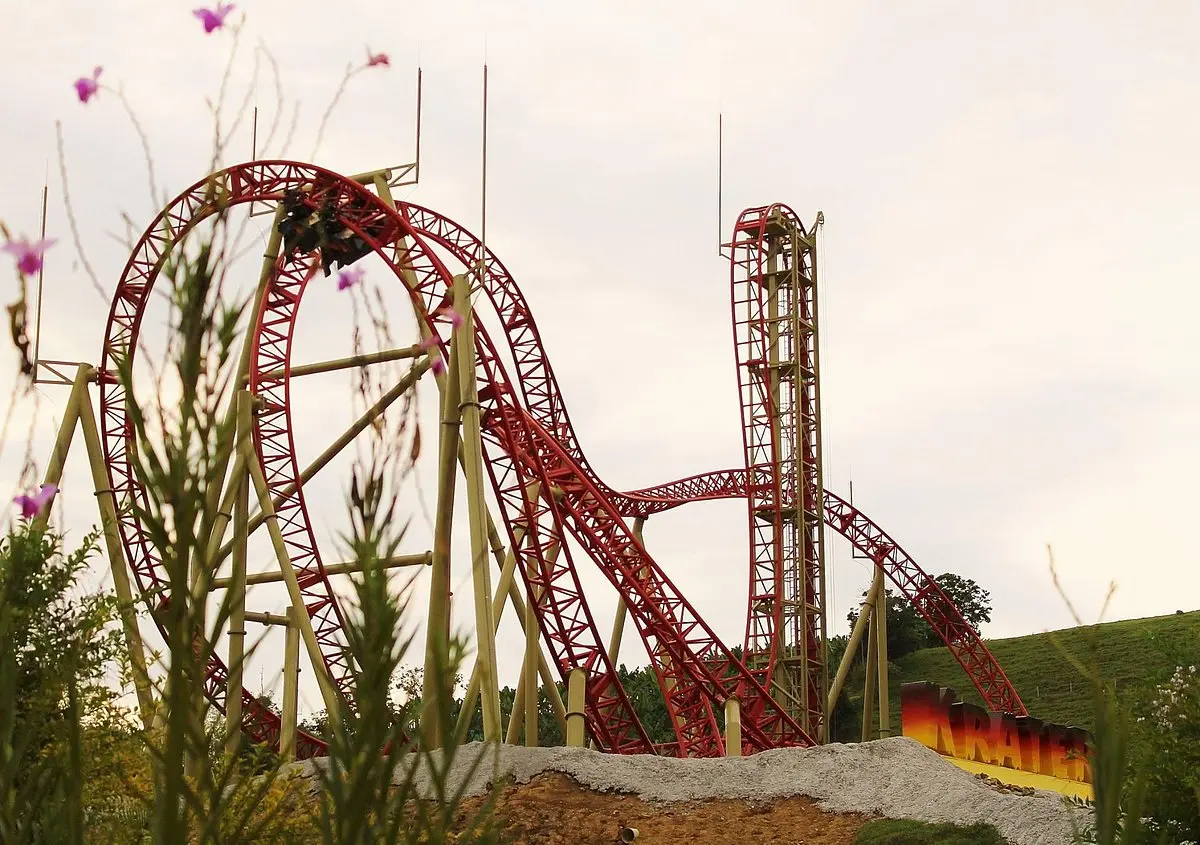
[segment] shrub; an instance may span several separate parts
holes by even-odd
[[[1009,845],[1007,841],[993,825],[977,824],[967,826],[951,824],[934,824],[909,820],[880,819],[869,822],[861,829],[855,840],[855,845]]]

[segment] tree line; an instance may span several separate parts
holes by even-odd
[[[652,743],[671,743],[676,739],[657,678],[652,666],[630,668],[622,664],[617,668],[617,675]],[[887,590],[888,618],[888,657],[891,662],[917,650],[942,645],[937,636],[908,600]],[[865,638],[852,663],[851,674],[831,716],[831,738],[837,741],[857,741],[860,737],[861,714],[850,703],[852,698],[861,698],[866,651]],[[946,572],[935,579],[960,610],[967,621],[977,629],[991,618],[991,595],[973,580]],[[413,720],[419,708],[422,688],[421,669],[405,666],[395,681],[396,718]],[[538,741],[541,746],[563,745],[565,740],[545,691],[539,693]],[[850,638],[846,634],[829,638],[827,660],[831,679],[843,657]],[[500,690],[500,708],[505,723],[510,717],[516,697],[515,688],[506,686]],[[317,736],[324,736],[325,716],[320,712],[302,722],[300,727]],[[483,741],[482,713],[476,707],[468,733],[468,741]],[[852,628],[857,620],[859,608],[856,604],[845,617]],[[454,719],[458,718],[463,705],[462,698],[455,698],[451,709]],[[278,713],[278,704],[264,697],[264,703]],[[461,690],[465,686],[460,677],[454,688]],[[559,694],[565,699],[565,688],[559,682]],[[740,658],[741,649],[734,646],[733,653]],[[718,722],[723,721],[723,712],[717,712]]]

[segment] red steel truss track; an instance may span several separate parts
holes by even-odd
[[[477,320],[476,350],[488,474],[512,544],[523,558],[517,568],[533,596],[542,635],[563,678],[576,665],[589,668],[588,725],[600,748],[624,753],[654,751],[607,657],[566,546],[557,560],[547,552],[571,533],[623,597],[654,663],[679,740],[677,752],[688,757],[724,753],[713,710],[732,694],[742,700],[743,741],[746,752],[812,741],[767,693],[761,681],[736,660],[632,535],[620,517],[657,512],[694,499],[744,495],[746,475],[707,476],[625,496],[600,483],[579,449],[528,307],[510,274],[488,252],[482,287],[499,320],[517,371],[511,379],[485,327]],[[479,243],[461,228],[428,210],[403,205],[399,214],[362,186],[320,168],[286,161],[258,161],[231,167],[200,181],[176,198],[148,228],[127,263],[112,303],[100,369],[102,432],[110,483],[117,499],[121,535],[138,588],[147,596],[163,592],[167,573],[135,514],[149,502],[133,471],[136,441],[118,371],[133,364],[141,323],[153,285],[171,248],[200,222],[228,206],[256,201],[278,202],[286,191],[300,190],[314,208],[327,200],[339,208],[339,219],[369,245],[408,286],[420,316],[436,335],[448,334],[449,316],[439,309],[446,303],[452,275],[426,242],[439,244],[463,264],[478,260]],[[278,259],[255,321],[249,383],[265,402],[255,425],[255,447],[271,493],[280,497],[279,520],[328,671],[342,694],[348,693],[354,671],[345,656],[342,616],[312,533],[292,439],[289,369],[293,331],[304,289],[314,274],[316,256],[290,253]],[[961,624],[953,640],[967,642],[969,629],[939,589],[917,569],[911,597],[925,616],[944,619],[939,634]],[[243,729],[257,741],[277,742],[280,720],[243,689]],[[228,673],[216,655],[207,668],[206,692],[215,706],[223,711]],[[887,536],[856,513],[839,531],[859,530],[865,538]],[[322,752],[320,741],[301,734],[297,751],[301,757]],[[983,648],[987,659],[965,666],[969,673],[996,663]],[[531,500],[524,491],[536,481],[545,495]],[[529,528],[525,544],[515,544],[517,525]],[[1018,699],[996,665],[997,679]],[[717,477],[729,482],[720,491],[712,484]]]
[[[904,597],[909,600],[958,661],[991,711],[1028,715],[1024,703],[999,664],[978,634],[932,577],[925,573],[912,557],[879,526],[845,500],[828,490],[823,490],[825,522],[845,538],[859,551],[871,558]],[[736,469],[703,474],[628,493],[629,501],[637,505],[630,511],[639,517],[666,511],[689,502],[746,497],[746,470]]]
[[[621,592],[633,589],[637,598],[626,597],[627,605],[654,665],[683,755],[721,754],[721,739],[713,711],[729,694],[739,694],[745,712],[765,720],[761,728],[754,719],[748,742],[756,749],[782,743],[810,741],[791,720],[782,720],[761,676],[748,683],[749,675],[695,612],[612,510],[604,507],[622,497],[598,479],[580,449],[529,308],[515,281],[504,267],[489,251],[485,260],[488,269],[482,287],[503,328],[516,365],[525,412],[543,435],[541,455],[565,497],[559,504],[568,529]],[[442,216],[419,206],[405,205],[400,208],[422,234],[442,246],[464,265],[476,260],[481,245],[469,232]],[[664,626],[681,628],[691,646],[691,653],[675,654],[663,636]],[[596,676],[593,688],[600,691],[617,683],[608,666],[605,674]],[[487,450],[496,467],[507,462],[508,444],[499,444],[499,450]],[[554,449],[544,449],[553,440]]]

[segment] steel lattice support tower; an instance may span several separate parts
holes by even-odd
[[[817,267],[814,237],[787,207],[776,205],[744,211],[736,224],[731,255],[734,320],[748,477],[748,504],[752,544],[751,589],[745,647],[747,659],[762,675],[793,718],[811,735],[819,735],[825,720],[825,597],[817,317]]]

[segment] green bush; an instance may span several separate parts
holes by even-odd
[[[1146,833],[1141,841],[1153,841],[1162,834],[1173,842],[1200,842],[1200,678],[1194,665],[1177,667],[1170,677],[1149,687],[1136,701],[1134,708],[1136,716],[1132,731],[1134,739],[1133,763],[1135,768],[1145,772],[1145,795],[1142,811]]]
[[[909,820],[880,819],[869,822],[861,829],[855,840],[855,845],[1009,845],[1007,841],[994,826],[986,824],[976,824],[968,826],[949,824],[934,824]]]

